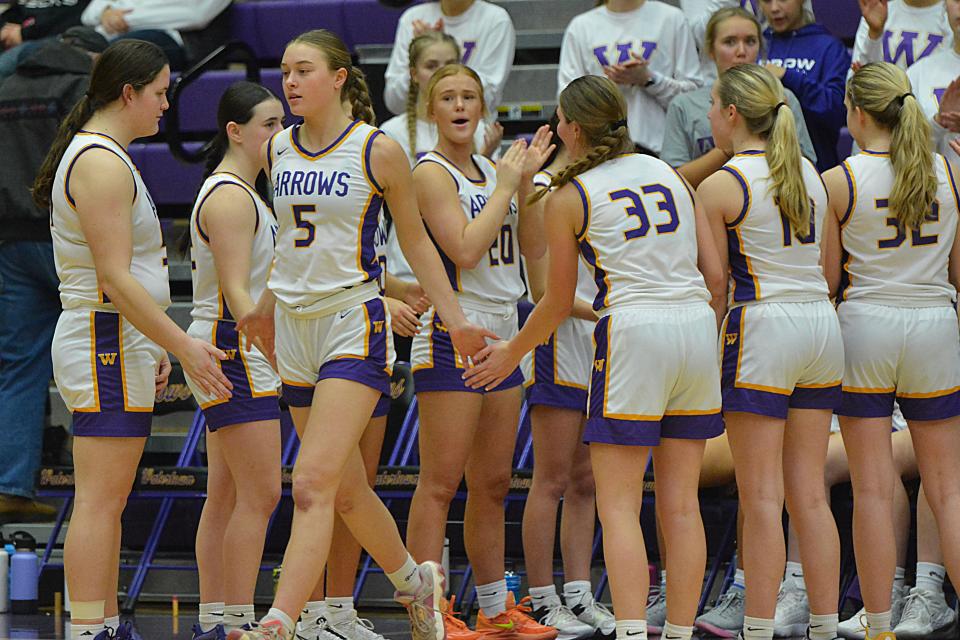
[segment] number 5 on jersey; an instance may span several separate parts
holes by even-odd
[[[316,228],[314,224],[308,220],[304,219],[304,214],[312,214],[316,213],[316,206],[311,204],[309,205],[291,205],[296,227],[307,232],[304,237],[297,238],[294,243],[296,248],[303,248],[311,246],[315,239],[316,233]]]

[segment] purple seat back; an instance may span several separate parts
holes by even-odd
[[[158,205],[187,204],[192,203],[200,185],[204,167],[200,164],[185,164],[173,157],[166,143],[133,143],[129,149],[130,155],[141,174],[153,199]],[[188,143],[184,145],[190,150],[195,150],[202,146],[198,143]]]
[[[245,79],[244,71],[214,70],[205,73],[191,84],[181,93],[179,103],[179,115],[180,131],[188,133],[216,131],[216,120],[217,108],[220,98],[229,86],[238,81]],[[284,107],[288,122],[291,117],[283,97],[282,84],[282,72],[278,69],[261,69],[261,83],[272,91],[280,100]],[[161,131],[166,131],[165,120],[161,120]]]
[[[340,34],[351,48],[361,45],[372,44],[390,44],[394,41],[398,23],[403,10],[388,7],[375,0],[344,0],[343,5],[343,16],[344,32]]]
[[[848,42],[853,42],[861,16],[859,5],[855,0],[813,0],[813,6],[817,21],[829,29],[834,36]]]

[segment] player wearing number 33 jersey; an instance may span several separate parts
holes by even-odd
[[[592,270],[598,291],[593,307],[601,316],[594,333],[595,351],[589,391],[587,425],[584,436],[586,441],[633,445],[657,445],[661,437],[704,439],[719,435],[723,431],[716,346],[716,316],[707,303],[711,298],[698,267],[697,240],[693,195],[684,180],[665,163],[646,155],[628,154],[609,161],[572,179],[583,204],[583,225],[578,235],[580,252]]]

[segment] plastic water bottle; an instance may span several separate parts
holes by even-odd
[[[16,551],[10,559],[10,588],[11,612],[15,614],[37,614],[38,598],[39,561],[36,553],[36,540],[26,532],[18,531],[11,536]]]
[[[9,606],[9,595],[8,591],[9,581],[9,553],[6,551],[4,539],[0,535],[0,613],[4,613],[8,612]]]
[[[520,601],[520,593],[521,577],[512,570],[505,571],[505,579],[508,592],[512,592],[514,598],[514,602],[517,603]]]

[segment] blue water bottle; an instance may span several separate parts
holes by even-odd
[[[15,550],[10,560],[10,611],[15,614],[36,614],[38,607],[38,594],[39,564],[36,552],[36,541],[34,537],[24,531],[17,531],[11,537]]]
[[[505,579],[507,590],[513,594],[514,602],[517,603],[520,601],[520,595],[521,577],[514,570],[509,570],[505,572]]]

